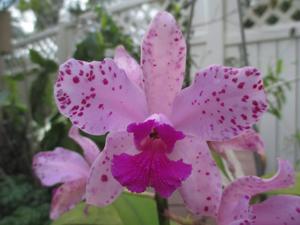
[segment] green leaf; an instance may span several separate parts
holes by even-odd
[[[153,198],[134,194],[126,193],[124,193],[113,205],[117,210],[124,224],[125,225],[158,225],[158,217],[156,208],[156,204]]]
[[[225,168],[225,166],[221,157],[219,154],[212,150],[211,152],[214,160],[216,163],[218,167],[227,178],[230,179],[230,178]]]
[[[276,73],[278,76],[281,72],[282,74],[282,69],[283,63],[282,59],[278,59],[280,60],[277,60],[276,65]]]
[[[50,79],[50,74],[42,71],[38,76],[33,82],[31,86],[30,93],[30,103],[32,115],[33,118],[38,124],[43,125],[48,116],[50,115],[53,109],[52,88],[52,83]]]
[[[45,64],[45,60],[44,59],[36,50],[32,49],[30,49],[29,52],[30,60],[35,63],[41,66],[43,66]]]
[[[5,90],[0,90],[0,106],[5,105],[8,101],[9,96],[9,92]]]
[[[61,217],[52,223],[51,225],[124,225],[121,220],[116,209],[111,205],[104,208],[100,208],[92,206],[88,208],[88,210],[85,209],[86,205],[83,203],[79,203],[75,208],[61,216]]]
[[[158,219],[155,202],[153,198],[146,196],[139,195],[127,193],[123,193],[114,203],[104,208],[100,208],[92,206],[85,210],[86,205],[83,203],[78,204],[75,208],[61,216],[59,219],[52,223],[52,225],[158,225]]]

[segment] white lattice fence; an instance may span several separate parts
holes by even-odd
[[[249,0],[244,0],[244,16],[243,21],[244,19],[244,24],[247,28],[251,28],[256,27],[267,25],[272,25],[281,23],[288,23],[292,21],[300,21],[300,1],[298,0],[255,0],[247,1]]]
[[[76,43],[80,42],[86,35],[89,32],[95,31],[100,29],[100,22],[94,12],[89,12],[77,18],[73,21],[69,23],[63,23],[36,34],[24,40],[18,40],[13,45],[13,53],[4,56],[5,72],[12,74],[20,72],[33,66],[28,57],[29,49],[34,49],[41,53],[43,56],[54,60],[60,62],[71,56],[75,49]],[[141,38],[144,33],[147,26],[155,14],[160,10],[164,9],[171,1],[149,0],[132,0],[128,1],[113,1],[113,3],[107,5],[108,11],[113,15],[119,26],[123,28],[125,32],[131,36],[136,43],[140,42]]]

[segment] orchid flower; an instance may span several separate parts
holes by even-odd
[[[252,129],[246,133],[238,136],[230,140],[228,140],[220,142],[212,141],[214,142],[209,142],[209,144],[213,150],[221,154],[227,151],[227,150],[242,151],[256,152],[261,155],[265,155],[264,144],[260,136],[257,132]]]
[[[218,225],[300,225],[300,197],[296,196],[280,195],[271,197],[261,203],[250,205],[250,201],[251,197],[260,193],[276,189],[290,187],[294,182],[294,173],[292,168],[288,161],[283,160],[279,160],[279,169],[277,173],[273,178],[267,179],[263,179],[258,177],[252,176],[243,177],[238,179],[229,185],[225,190],[223,194],[218,216]]]
[[[144,37],[141,47],[141,66],[122,48],[118,48],[114,59],[107,58],[102,61],[87,62],[71,59],[61,65],[55,88],[55,98],[60,112],[67,117],[78,127],[88,133],[95,135],[101,135],[109,132],[103,152],[93,164],[87,187],[86,197],[89,204],[104,206],[113,202],[125,187],[134,192],[143,192],[148,187],[153,187],[156,192],[163,197],[168,197],[178,188],[186,204],[194,213],[211,216],[216,216],[220,201],[222,189],[219,171],[209,152],[207,141],[225,141],[245,132],[266,112],[267,103],[260,72],[253,67],[235,68],[214,65],[197,72],[193,84],[181,91],[185,68],[186,56],[186,42],[174,18],[168,12],[161,12],[156,15]]]
[[[236,159],[234,155],[231,151],[253,152],[257,152],[261,157],[263,160],[265,157],[265,153],[264,144],[260,136],[257,132],[252,129],[251,129],[246,133],[238,136],[230,140],[220,141],[222,142],[216,141],[212,141],[208,142],[210,149],[217,153],[226,161],[228,169],[233,177],[244,175],[243,167],[242,166]]]
[[[80,135],[78,128],[72,126],[69,132],[69,136],[80,145],[84,153],[84,157],[73,151],[61,147],[57,147],[54,151],[46,151],[37,153],[33,159],[33,170],[44,186],[51,186],[62,183],[54,192],[52,199],[50,215],[50,219],[57,219],[60,215],[74,207],[76,203],[80,202],[84,197],[86,189],[87,178],[88,178],[90,167],[100,152],[96,144],[89,139]]]

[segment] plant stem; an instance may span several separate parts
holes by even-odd
[[[170,223],[169,219],[165,214],[168,209],[168,204],[167,200],[159,196],[160,195],[156,193],[155,195],[155,199],[157,208],[159,223],[159,225],[170,225]]]
[[[240,28],[241,42],[242,40],[241,47],[242,53],[243,65],[241,66],[248,66],[249,64],[247,50],[246,42],[245,31],[243,23],[243,15],[242,6],[240,0],[237,0],[238,12]]]
[[[186,34],[187,50],[187,64],[186,69],[185,82],[185,86],[189,86],[191,82],[191,74],[190,76],[191,68],[191,50],[191,45],[190,41],[191,37],[192,25],[194,14],[194,12],[196,0],[191,0],[190,5],[190,14],[186,30]]]

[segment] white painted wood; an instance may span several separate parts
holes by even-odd
[[[295,57],[296,55],[296,80],[295,84],[296,98],[295,106],[296,108],[296,117],[295,121],[296,127],[297,132],[300,132],[300,62],[300,40],[298,37],[296,40]],[[296,165],[299,166],[300,160],[300,140],[295,140],[296,142],[295,149],[295,153]]]
[[[238,45],[233,45],[235,46],[230,46],[226,47],[225,52],[225,64],[229,65],[236,67],[240,67],[241,63],[241,57],[240,46]]]
[[[223,64],[224,62],[224,24],[222,19],[218,21],[218,18],[223,16],[223,4],[224,4],[223,0],[216,0],[212,1],[210,0],[209,0],[202,1],[205,3],[205,7],[207,9],[206,22],[207,23],[206,30],[207,30],[206,37],[206,42],[208,54],[208,58],[205,60],[210,64]]]
[[[265,147],[267,158],[267,171],[275,171],[277,162],[276,160],[277,146],[278,145],[277,140],[276,134],[277,130],[276,118],[272,115],[265,113],[260,123],[260,130],[262,138],[265,143]],[[268,67],[274,68],[276,61],[276,56],[277,52],[276,51],[275,42],[270,42],[266,43],[259,43],[257,48],[258,66],[264,77],[268,71]]]
[[[296,87],[295,83],[291,83],[291,91],[286,92],[286,96],[287,100],[282,111],[282,119],[278,121],[279,126],[278,129],[279,149],[278,156],[288,159],[292,162],[296,161],[295,160],[294,156],[295,146],[295,142],[293,141],[293,137],[296,131],[296,123],[295,125],[296,116],[295,111],[296,113],[296,94],[295,87]],[[286,40],[278,42],[278,58],[283,60],[283,68],[282,77],[286,80],[291,80],[295,78],[296,72],[296,64],[295,66],[296,60],[295,49],[296,47],[294,38],[290,40]]]

